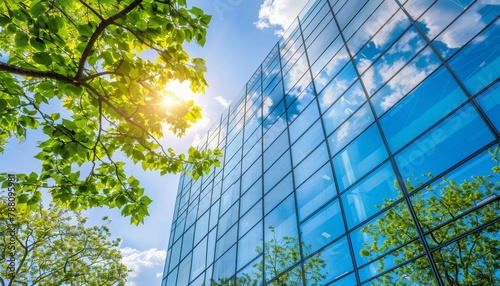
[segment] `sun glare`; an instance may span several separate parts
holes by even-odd
[[[190,87],[190,83],[187,81],[182,82],[184,83],[180,83],[177,81],[173,81],[175,82],[171,82],[166,85],[166,90],[163,103],[166,107],[174,103],[180,99],[187,100],[193,99],[195,98],[195,94],[191,91]]]

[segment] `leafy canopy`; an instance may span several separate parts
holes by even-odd
[[[168,93],[166,84],[173,81],[188,81],[193,92],[203,92],[207,84],[204,77],[206,69],[204,59],[190,58],[183,48],[185,42],[205,43],[207,28],[211,17],[196,7],[189,8],[184,0],[125,0],[121,1],[99,0],[38,0],[29,1],[7,0],[0,3],[0,152],[4,152],[6,143],[14,137],[23,142],[29,129],[42,130],[46,137],[37,146],[40,152],[34,157],[41,161],[41,171],[18,175],[19,205],[35,208],[41,197],[40,188],[48,188],[54,202],[74,210],[100,206],[116,207],[135,224],[142,223],[152,199],[145,195],[138,180],[124,171],[124,157],[141,164],[144,170],[159,170],[161,174],[180,172],[188,164],[195,179],[214,166],[219,166],[218,157],[222,156],[219,150],[198,151],[192,147],[187,155],[177,154],[170,148],[163,148],[159,142],[167,128],[177,136],[182,136],[189,127],[201,118],[201,109],[192,102]],[[164,104],[167,95],[172,103]],[[6,185],[6,174],[0,177]]]
[[[87,219],[78,214],[73,214],[66,209],[55,206],[44,208],[40,203],[32,212],[25,212],[14,209],[9,210],[9,205],[4,201],[0,201],[0,256],[7,259],[0,264],[0,286],[22,285],[124,285],[129,271],[121,261],[122,256],[118,248],[120,239],[109,241],[110,232],[106,226],[97,226],[91,227],[85,226]]]

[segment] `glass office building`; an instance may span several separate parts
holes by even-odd
[[[195,181],[185,175],[180,180],[162,285],[500,285],[500,168],[495,151],[500,141],[500,2],[493,0],[318,0],[308,4],[258,68],[226,115],[209,131],[201,148],[219,148],[225,153],[223,166]]]

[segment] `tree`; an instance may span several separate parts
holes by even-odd
[[[65,208],[54,206],[45,208],[39,203],[34,211],[23,212],[18,209],[9,211],[9,206],[4,202],[0,203],[0,231],[1,237],[0,244],[1,270],[0,281],[0,286],[24,285],[125,285],[127,275],[129,271],[125,265],[121,263],[121,254],[118,249],[119,239],[111,241],[108,239],[110,235],[109,229],[105,226],[97,227],[89,227],[85,226],[87,219],[79,214],[70,212]]]
[[[500,174],[500,166],[496,166],[492,169],[495,176],[491,175],[473,176],[459,184],[453,180],[444,177],[436,184],[425,187],[419,195],[413,196],[412,205],[423,229],[429,232],[427,236],[429,246],[433,249],[433,259],[440,273],[445,285],[500,285],[500,279],[498,272],[500,268],[500,255],[498,223],[485,226],[488,222],[492,222],[500,216],[498,200],[500,192],[500,183],[496,175]],[[375,258],[396,248],[389,256],[393,257],[396,265],[411,260],[424,251],[419,241],[408,246],[396,249],[400,245],[417,237],[416,230],[407,207],[403,202],[388,210],[381,219],[364,227],[361,232],[372,237],[371,244],[365,244],[360,254],[367,257]],[[421,257],[413,262],[399,267],[390,275],[384,275],[377,278],[372,285],[406,285],[411,282],[420,285],[430,285],[435,284],[430,273],[429,263],[425,257]],[[410,192],[416,189],[419,185],[408,179],[405,183],[406,187]],[[379,262],[378,271],[383,273],[386,269],[382,258]],[[384,208],[393,203],[390,199],[379,208]],[[496,149],[492,154],[494,160],[498,162]],[[451,240],[465,234],[469,235],[456,241]],[[476,210],[466,214],[471,208]],[[444,244],[448,244],[441,248],[437,247]]]
[[[262,285],[264,273],[266,282],[278,276],[270,285],[284,286],[303,285],[302,280],[304,275],[308,284],[313,285],[321,285],[322,280],[325,279],[328,272],[325,271],[326,263],[321,257],[321,251],[315,254],[303,264],[304,272],[303,276],[301,267],[295,267],[285,273],[285,271],[300,260],[301,257],[298,238],[290,236],[285,236],[281,238],[277,236],[273,227],[269,227],[273,236],[270,240],[264,243],[264,247],[257,246],[255,250],[258,254],[264,253],[264,261],[260,260],[252,264],[253,269],[251,273],[246,273],[236,278],[236,286],[253,286]],[[227,285],[228,279],[223,278],[218,282],[213,281],[211,286]],[[302,242],[302,246],[304,251],[310,252],[313,247]]]
[[[163,148],[159,141],[164,135],[164,126],[179,137],[201,117],[201,110],[193,101],[185,100],[166,90],[167,83],[174,81],[188,81],[193,92],[204,92],[207,84],[204,77],[206,69],[204,59],[190,58],[183,48],[183,43],[193,41],[200,45],[205,43],[207,28],[211,17],[196,7],[188,8],[185,0],[124,0],[120,1],[100,0],[7,0],[0,2],[0,153],[4,152],[5,143],[14,138],[24,141],[30,129],[43,130],[45,137],[36,147],[41,151],[35,156],[42,164],[40,172],[18,175],[18,190],[27,196],[20,196],[18,204],[36,207],[40,197],[40,188],[47,188],[56,204],[67,206],[73,210],[99,206],[117,207],[136,224],[142,222],[151,201],[144,193],[138,180],[124,171],[124,157],[141,164],[144,170],[159,170],[161,174],[181,172],[187,163],[195,179],[214,166],[220,165],[218,158],[222,155],[219,150],[199,151],[190,147],[188,154],[175,154],[171,148]],[[7,177],[5,173],[0,179],[6,183]]]

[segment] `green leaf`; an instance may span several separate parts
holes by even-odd
[[[18,30],[15,35],[14,42],[15,40],[15,46],[16,44],[17,48],[22,48],[28,46],[29,43],[28,42],[29,40],[27,35],[23,32]]]
[[[51,65],[52,61],[52,59],[49,53],[45,52],[38,52],[33,54],[33,59],[36,63],[41,64],[47,66]]]

